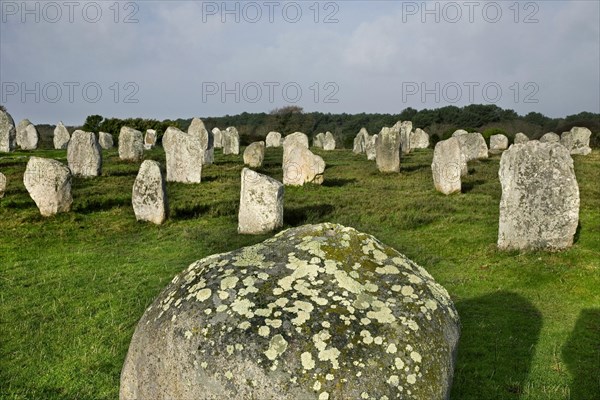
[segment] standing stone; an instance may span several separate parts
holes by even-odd
[[[144,146],[143,134],[140,131],[124,126],[120,129],[119,140],[119,146],[118,150],[120,159],[130,161],[139,161],[143,158]]]
[[[400,148],[403,154],[409,154],[411,150],[410,143],[410,138],[412,130],[412,121],[405,121],[403,122],[399,121],[391,128],[399,132],[400,138]]]
[[[204,152],[203,159],[203,164],[212,164],[214,161],[214,138],[213,134],[206,129],[204,124],[202,120],[194,117],[188,129],[188,134],[193,135],[197,135],[200,139],[201,145]]]
[[[452,135],[452,137],[455,137],[463,135],[467,135],[468,133],[467,131],[462,129],[457,129]]]
[[[145,150],[149,150],[153,149],[156,145],[157,139],[157,134],[156,130],[152,129],[147,129],[144,138],[144,148]]]
[[[460,332],[459,316],[448,292],[423,268],[374,237],[341,225],[326,223],[289,229],[259,244],[225,253],[212,255],[193,263],[172,280],[145,312],[135,329],[122,370],[120,385],[120,400],[233,399],[321,400],[390,399],[437,400],[449,398]]]
[[[437,143],[434,150],[433,161],[431,167],[432,169],[434,185],[437,191],[447,195],[461,191],[462,159],[462,155],[459,141],[455,136],[446,140],[441,141]]]
[[[240,203],[238,217],[238,233],[243,234],[262,234],[270,232],[283,226],[283,208],[284,188],[283,184],[268,176],[260,174],[247,168],[243,168],[241,176],[241,184]]]
[[[556,143],[560,142],[560,136],[557,134],[553,132],[549,132],[545,134],[538,140],[542,143]]]
[[[376,140],[376,163],[380,172],[400,172],[400,132],[398,129],[385,127],[380,132]]]
[[[490,149],[489,147],[490,152],[495,153],[499,153],[507,149],[508,147],[508,139],[505,135],[501,134],[496,134],[498,135],[491,135],[490,138]]]
[[[10,152],[14,150],[16,143],[16,131],[15,124],[13,119],[9,113],[0,108],[0,152]]]
[[[300,145],[308,149],[309,147],[309,143],[308,136],[301,132],[296,132],[286,136],[285,137],[282,144],[284,152],[285,154],[286,149],[296,145]]]
[[[466,161],[470,161],[478,159],[488,159],[488,148],[485,140],[481,133],[474,132],[470,133],[453,136],[457,138],[461,146],[461,151],[465,154]]]
[[[514,140],[514,144],[521,144],[526,143],[530,140],[524,133],[520,132],[516,134]]]
[[[42,216],[50,216],[62,212],[66,212],[70,211],[72,202],[71,187],[71,173],[69,169],[58,161],[36,157],[31,157],[27,164],[23,179],[25,187],[29,194],[36,204]]]
[[[223,154],[226,155],[232,154],[235,155],[239,155],[239,133],[235,127],[228,127],[225,132],[223,132],[222,140],[223,150]]]
[[[0,198],[3,198],[6,190],[7,185],[7,181],[6,176],[2,173],[0,171]]]
[[[266,147],[281,147],[282,137],[280,133],[272,131],[267,134],[266,139]]]
[[[247,146],[243,154],[244,163],[252,168],[257,168],[261,167],[264,159],[265,149],[265,143],[262,141],[258,142],[254,142]]]
[[[586,155],[591,153],[592,149],[590,148],[589,144],[591,133],[590,129],[583,127],[574,127],[568,132],[563,132],[561,136],[561,144],[570,150],[570,154]]]
[[[104,132],[99,132],[99,145],[100,145],[102,149],[107,150],[112,148],[114,144],[112,135],[108,133]]]
[[[318,133],[313,139],[313,147],[318,148],[323,148],[325,138],[325,134],[321,132],[322,133]]]
[[[101,175],[102,167],[102,152],[93,132],[85,132],[77,129],[73,134],[67,148],[67,158],[69,167],[73,175],[83,177],[92,177]]]
[[[283,170],[283,184],[288,185],[300,186],[306,183],[322,184],[323,180],[323,175],[325,168],[325,162],[321,157],[312,153],[301,141],[288,140],[288,142],[284,142],[284,147],[283,162],[282,166]]]
[[[322,144],[323,144],[323,149],[326,151],[330,151],[335,150],[336,144],[335,138],[331,132],[327,131],[324,136]]]
[[[174,127],[169,127],[164,134],[162,142],[166,157],[167,181],[173,182],[192,183],[201,183],[201,178],[203,155],[202,145],[200,139],[197,135],[190,135]]]
[[[418,128],[413,132],[411,132],[410,137],[410,149],[424,149],[428,148],[430,143],[429,140],[429,135],[423,130]]]
[[[168,204],[164,180],[161,171],[159,162],[150,160],[145,160],[141,165],[132,190],[132,204],[137,221],[147,221],[159,225],[163,223],[167,218],[168,214]]]
[[[39,140],[39,136],[36,127],[27,119],[23,119],[18,125],[16,129],[16,144],[23,150],[33,150],[37,149],[38,144]]]
[[[367,156],[367,160],[371,161],[376,160],[376,143],[378,136],[378,134],[374,134],[373,136],[370,136],[366,142],[365,148],[365,152]]]
[[[578,222],[580,198],[579,191],[572,160],[568,149],[558,143],[543,143],[536,140],[523,144],[515,144],[502,154],[499,173],[502,190],[499,224],[498,245],[499,249],[547,249],[551,250],[568,248],[572,245]]]
[[[222,140],[222,131],[217,127],[216,127],[212,129],[214,144],[214,148],[221,148],[223,147]]]
[[[367,143],[370,139],[370,135],[369,135],[367,130],[363,127],[356,136],[353,143],[353,153],[356,154],[362,154],[366,153],[366,149]]]
[[[60,121],[54,130],[53,143],[55,149],[67,149],[68,144],[70,140],[70,135],[67,129],[64,125],[62,121]]]

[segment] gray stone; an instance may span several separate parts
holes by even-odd
[[[324,144],[325,137],[325,133],[321,133],[323,132],[319,133],[313,138],[313,147],[322,149]]]
[[[0,152],[10,152],[15,149],[16,141],[16,129],[15,124],[13,119],[9,113],[0,109]]]
[[[588,128],[582,127],[574,127],[568,132],[563,132],[561,136],[561,144],[567,148],[572,155],[586,155],[591,154],[592,150],[589,144],[591,132]]]
[[[205,126],[202,120],[194,117],[188,129],[188,134],[193,135],[199,136],[202,148],[204,152],[203,159],[203,164],[213,164],[214,160],[214,138],[213,133],[208,131]]]
[[[378,134],[374,134],[373,136],[370,136],[365,146],[365,152],[367,156],[367,160],[371,161],[376,160],[376,143],[378,136]]]
[[[102,149],[108,150],[113,148],[114,144],[113,138],[111,134],[104,132],[99,132],[99,145],[100,145]]]
[[[545,134],[539,139],[540,142],[545,143],[559,143],[560,141],[560,136],[557,134],[553,132],[549,132]]]
[[[424,149],[428,148],[430,143],[429,139],[429,135],[423,130],[418,128],[413,132],[411,132],[410,137],[410,149]]]
[[[223,154],[226,155],[232,154],[235,155],[239,155],[239,133],[235,127],[227,127],[226,131],[222,132],[222,136]]]
[[[356,154],[362,154],[366,153],[367,142],[370,140],[370,136],[368,133],[367,129],[363,127],[356,136],[353,143],[353,153]]]
[[[150,160],[145,160],[141,165],[132,190],[132,204],[137,221],[147,221],[159,225],[163,223],[167,218],[168,214],[168,202],[166,192],[165,183],[161,171],[159,162]]]
[[[70,211],[72,202],[71,187],[71,173],[69,169],[58,161],[50,159],[35,157],[31,157],[28,162],[24,175],[23,180],[25,187],[29,194],[36,204],[42,216],[51,216],[58,213]]]
[[[568,150],[559,143],[543,143],[536,140],[523,144],[515,144],[503,153],[500,163],[499,177],[502,189],[499,224],[498,245],[499,249],[511,249],[526,250],[544,249],[553,250],[571,247],[577,227],[580,201],[578,185],[574,171],[573,162]]]
[[[272,178],[261,174],[244,167],[241,174],[241,186],[240,201],[238,217],[238,233],[243,234],[264,234],[279,228],[283,226],[283,208],[284,188],[283,184]]]
[[[462,129],[457,129],[452,135],[452,137],[456,137],[462,135],[467,135],[468,133],[467,131]]]
[[[335,150],[336,144],[335,138],[331,132],[327,131],[324,136],[322,144],[323,144],[323,149],[326,151],[330,151]]]
[[[265,140],[267,149],[269,147],[281,147],[282,140],[282,136],[279,132],[275,132],[273,131],[268,133]]]
[[[520,132],[516,134],[514,140],[514,144],[518,144],[527,143],[530,139],[524,133]]]
[[[244,163],[252,168],[257,168],[261,167],[264,159],[265,149],[265,143],[262,141],[258,142],[254,142],[247,146],[243,154]]]
[[[283,183],[286,185],[300,186],[309,183],[321,184],[324,178],[325,162],[321,157],[312,153],[306,146],[308,140],[306,137],[306,144],[301,136],[297,135],[292,137],[289,134],[284,142],[283,161],[282,165],[283,171]]]
[[[169,127],[164,134],[162,142],[166,157],[167,181],[187,183],[200,183],[201,181],[203,158],[203,150],[199,135],[190,135],[174,127]]]
[[[374,237],[340,225],[326,223],[289,229],[264,242],[227,253],[213,255],[195,262],[173,279],[145,312],[133,335],[121,374],[120,400],[215,399],[283,399],[292,400],[325,399],[392,399],[405,398],[424,400],[449,399],[460,329],[458,314],[448,293],[426,270]]]
[[[437,143],[434,150],[433,161],[431,166],[432,170],[434,185],[437,191],[447,195],[461,191],[462,159],[462,155],[459,141],[455,136],[446,140],[441,141]]]
[[[157,139],[157,134],[156,130],[152,129],[147,129],[144,138],[144,148],[145,150],[149,150],[153,149],[156,145]]]
[[[391,128],[399,132],[400,138],[400,149],[403,154],[409,154],[411,150],[410,144],[410,140],[412,129],[412,121],[399,121]]]
[[[212,129],[214,145],[214,148],[221,148],[223,147],[222,142],[222,131],[217,127],[216,127]]]
[[[143,135],[140,131],[124,126],[120,129],[119,140],[119,146],[118,150],[120,159],[128,161],[142,161],[144,150],[144,144]]]
[[[499,153],[507,149],[508,147],[508,139],[505,135],[501,134],[497,134],[495,135],[491,135],[490,138],[490,144],[489,151],[493,153]]]
[[[380,132],[377,137],[375,147],[376,145],[376,163],[380,172],[400,172],[400,141],[401,133],[398,129],[385,127]]]
[[[286,136],[285,135],[282,145],[285,153],[286,148],[290,148],[296,145],[300,145],[308,149],[309,147],[309,143],[308,136],[301,132],[296,132]]]
[[[6,176],[2,173],[0,171],[0,198],[2,198],[4,197],[7,185],[7,181]]]
[[[53,140],[53,144],[55,149],[67,149],[70,138],[70,134],[67,129],[64,125],[62,121],[60,121],[54,130]]]
[[[33,150],[37,149],[38,144],[39,140],[39,136],[36,128],[28,119],[24,119],[17,125],[16,132],[16,144],[23,150]]]
[[[480,159],[488,159],[488,148],[485,140],[481,133],[474,132],[470,133],[453,136],[457,138],[461,146],[461,150],[465,156],[466,161],[470,161]]]
[[[101,175],[102,169],[102,153],[99,145],[93,132],[87,132],[80,130],[76,130],[73,134],[69,142],[67,150],[67,158],[69,167],[73,175],[83,177],[93,177]]]

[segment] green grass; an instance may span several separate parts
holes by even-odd
[[[373,163],[348,151],[321,152],[327,163],[325,185],[285,189],[285,227],[328,221],[340,223],[372,234],[426,268],[450,293],[461,316],[462,330],[452,394],[452,399],[600,399],[600,184],[600,153],[574,157],[581,194],[580,227],[574,248],[561,252],[499,252],[496,248],[500,186],[497,176],[499,156],[470,164],[470,175],[463,181],[463,193],[446,197],[434,191],[430,168],[432,150],[419,151],[403,159],[401,174],[380,174]],[[34,153],[18,152],[0,156],[0,170],[9,178],[9,188],[0,203],[0,399],[118,399],[119,375],[135,325],[148,305],[171,278],[195,260],[262,241],[269,236],[243,236],[236,234],[241,156],[223,156],[218,150],[215,164],[205,168],[201,185],[167,184],[172,216],[162,227],[136,222],[130,203],[131,189],[139,164],[120,162],[115,150],[106,152],[102,178],[73,180],[73,211],[50,218],[41,217],[21,182],[27,159],[32,154],[66,161],[65,151],[41,150]],[[262,172],[281,180],[281,150],[269,148]],[[145,157],[165,162],[161,149],[147,153]]]

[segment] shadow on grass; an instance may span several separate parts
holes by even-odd
[[[467,182],[463,182],[461,186],[462,188],[462,193],[467,193],[471,191],[476,187],[482,185],[486,183],[484,180],[474,180],[476,181]]]
[[[131,207],[131,197],[122,197],[118,198],[112,197],[103,197],[95,196],[95,197],[82,200],[74,202],[73,207],[73,211],[83,214],[87,214],[99,211],[104,211],[109,210],[113,208],[120,207]]]
[[[581,311],[574,328],[570,336],[562,350],[562,357],[566,364],[573,378],[570,388],[570,398],[575,399],[600,399],[600,308],[596,309],[585,309]]]
[[[171,207],[169,217],[173,220],[184,220],[197,218],[209,212],[210,208],[208,205],[202,204],[187,204],[187,205],[175,207]]]
[[[305,224],[322,222],[322,219],[332,213],[335,208],[329,204],[319,204],[317,205],[293,208],[284,208],[284,223],[291,226],[297,226]]]
[[[459,346],[451,399],[471,399],[475,400],[497,398],[518,398],[524,393],[524,384],[528,377],[532,361],[542,324],[542,315],[528,300],[517,294],[505,291],[501,291],[476,298],[457,302],[456,306],[461,317],[462,330]]]
[[[578,242],[580,237],[581,231],[581,221],[579,221],[577,226],[576,231],[574,235],[573,242],[574,244]]]
[[[138,170],[131,169],[129,170],[125,169],[121,169],[119,170],[115,170],[103,171],[103,176],[111,176],[115,177],[120,176],[137,176],[138,172]]]
[[[408,166],[401,163],[401,172],[405,172],[409,173],[414,172],[427,168],[431,168],[430,165],[421,164],[409,165]]]
[[[322,186],[329,187],[342,187],[347,185],[352,184],[357,182],[357,179],[328,179],[326,178],[322,184]]]

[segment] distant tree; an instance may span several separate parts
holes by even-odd
[[[292,105],[288,105],[280,108],[276,108],[271,111],[270,114],[276,114],[280,115],[291,114],[302,114],[303,112],[303,108],[299,106]]]
[[[99,130],[100,125],[103,119],[104,118],[100,115],[91,115],[86,118],[86,119],[84,124],[82,128],[84,131],[91,132],[98,132]]]

